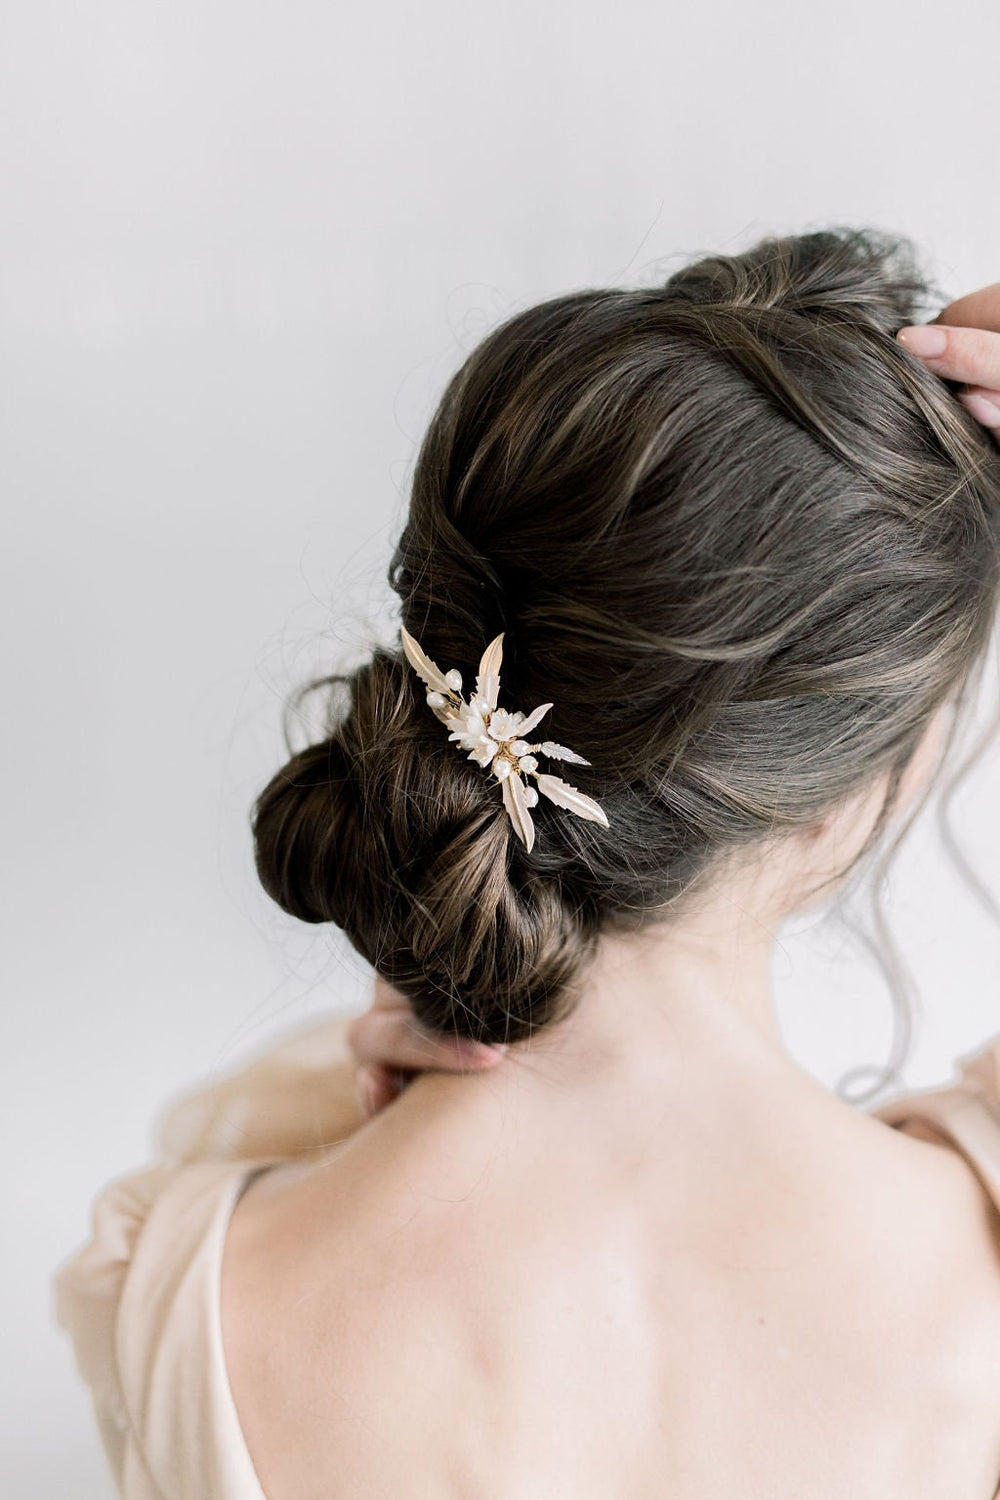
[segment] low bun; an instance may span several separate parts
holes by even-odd
[[[380,648],[355,674],[326,681],[340,684],[339,709],[325,739],[298,752],[272,779],[255,803],[253,822],[256,865],[264,889],[287,912],[308,923],[332,922],[343,929],[358,952],[387,980],[410,998],[415,1014],[429,1028],[488,1042],[516,1042],[557,1017],[556,996],[563,995],[596,941],[596,920],[587,921],[584,908],[568,909],[559,880],[532,869],[514,835],[494,781],[461,756],[429,709],[406,661]]]
[[[254,826],[256,868],[266,893],[285,911],[308,924],[335,921],[335,873],[338,865],[348,864],[356,855],[357,821],[353,815],[355,796],[343,747],[336,735],[300,751],[276,774],[255,803]]]

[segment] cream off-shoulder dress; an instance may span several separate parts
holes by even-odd
[[[223,1358],[220,1312],[220,1278],[223,1246],[230,1216],[242,1192],[268,1165],[333,1149],[364,1122],[354,1094],[354,1068],[345,1037],[350,1017],[338,1017],[308,1026],[266,1052],[246,1068],[170,1104],[158,1123],[156,1164],[115,1179],[101,1191],[93,1204],[90,1239],[56,1269],[52,1282],[56,1320],[70,1335],[79,1371],[90,1390],[101,1438],[117,1486],[124,1500],[265,1500],[237,1416]],[[895,1128],[913,1119],[927,1121],[968,1159],[993,1202],[1000,1208],[1000,1034],[957,1061],[955,1080],[946,1086],[904,1095],[870,1112]]]

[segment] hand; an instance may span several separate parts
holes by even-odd
[[[904,327],[897,332],[896,339],[907,349],[921,359],[928,369],[944,378],[964,383],[964,389],[955,394],[974,418],[990,430],[994,440],[1000,442],[1000,281],[954,300],[929,324]]]
[[[501,1044],[481,1044],[469,1039],[439,1036],[424,1030],[416,1019],[406,998],[376,975],[372,1007],[352,1021],[347,1033],[348,1043],[358,1062],[356,1085],[359,1102],[366,1116],[370,1117],[392,1101],[418,1073],[433,1069],[463,1073],[493,1067],[502,1060],[507,1048]]]

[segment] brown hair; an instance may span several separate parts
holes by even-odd
[[[763,241],[741,255],[705,257],[650,288],[578,290],[517,312],[483,340],[449,382],[418,453],[407,520],[389,569],[404,624],[437,662],[471,682],[486,642],[504,631],[501,706],[527,710],[551,700],[544,732],[589,759],[570,778],[608,813],[608,830],[545,802],[533,809],[537,840],[529,854],[514,834],[496,782],[448,741],[400,647],[378,648],[356,672],[321,679],[330,694],[327,737],[293,755],[260,795],[253,812],[257,866],[264,888],[287,911],[308,922],[335,922],[431,1029],[492,1041],[516,1041],[571,1009],[572,984],[604,929],[633,930],[676,911],[726,854],[814,823],[841,799],[888,771],[889,794],[857,864],[882,838],[905,766],[936,708],[968,691],[994,625],[1000,574],[1000,455],[945,383],[893,339],[898,327],[924,318],[930,289],[907,240],[868,229],[838,228]]]

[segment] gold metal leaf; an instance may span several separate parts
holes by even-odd
[[[536,726],[547,711],[552,707],[552,703],[545,703],[536,708],[518,725],[517,732],[519,738],[523,738]]]
[[[430,689],[449,695],[452,691],[445,679],[445,675],[425,653],[416,640],[402,625],[400,631],[404,651],[409,661],[417,673]]]
[[[529,852],[533,845],[535,832],[526,797],[526,787],[520,776],[513,772],[502,781],[503,801],[515,830]]]
[[[588,765],[591,763],[583,757],[563,746],[554,742],[546,741],[541,744],[540,749],[542,753],[549,757],[580,764]]]
[[[544,773],[537,773],[535,779],[539,790],[556,804],[586,819],[600,823],[605,827],[609,826],[607,816],[596,801],[558,777]]]
[[[482,656],[476,681],[476,695],[486,699],[491,710],[497,707],[499,688],[499,674],[502,657],[502,644],[504,632],[500,632],[487,647]]]

